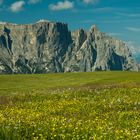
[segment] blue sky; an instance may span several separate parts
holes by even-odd
[[[0,21],[3,21],[15,23],[33,23],[41,19],[46,19],[52,21],[60,21],[68,23],[71,30],[74,30],[80,28],[89,29],[95,23],[100,30],[125,41],[130,45],[133,51],[136,55],[140,54],[140,0],[0,0]]]

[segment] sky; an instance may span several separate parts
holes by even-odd
[[[9,22],[22,24],[27,23],[32,23],[36,22],[41,19],[45,19],[51,21],[58,21],[68,23],[70,29],[75,30],[81,28],[85,28],[83,29],[89,30],[92,25],[96,25],[99,29],[99,30],[124,41],[127,42],[136,58],[139,57],[140,59],[140,0],[0,0],[0,21],[5,22]]]

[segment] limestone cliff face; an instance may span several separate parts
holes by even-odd
[[[115,39],[101,32],[94,25],[88,33],[82,29],[74,32],[70,32],[68,28],[67,24],[61,23],[56,23],[43,21],[34,24],[22,25],[17,25],[8,23],[0,24],[0,73],[38,73],[61,72],[89,71],[104,70],[125,70],[138,71],[138,65],[134,61],[128,48],[124,42]]]
[[[135,62],[132,57],[132,55],[125,43],[119,40],[117,40],[109,36],[104,33],[102,33],[98,30],[96,26],[93,26],[88,33],[87,33],[81,29],[73,33],[73,45],[69,51],[67,53],[66,58],[64,63],[65,65],[65,71],[88,71],[107,70],[125,70],[138,71],[138,66]]]

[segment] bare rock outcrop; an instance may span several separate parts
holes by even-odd
[[[0,73],[8,73],[6,74],[15,73],[34,73],[67,72],[82,72],[102,70],[109,70],[138,71],[139,69],[138,64],[134,60],[131,53],[125,43],[119,40],[117,40],[99,31],[96,26],[92,26],[89,32],[82,29],[73,32],[69,31],[67,24],[57,22],[57,23],[46,21],[41,21],[34,24],[16,25],[17,24],[3,23],[5,24],[0,23]]]

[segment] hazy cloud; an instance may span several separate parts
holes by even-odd
[[[140,32],[140,28],[132,27],[126,27],[127,30],[134,32]]]
[[[14,3],[10,6],[10,10],[13,12],[18,12],[22,10],[23,10],[23,5],[24,7],[25,3],[24,1],[18,1]]]
[[[64,0],[66,1],[60,1],[55,4],[51,4],[49,5],[49,9],[55,11],[61,10],[65,10],[74,8],[74,2],[70,2],[72,1]]]
[[[107,34],[110,36],[119,36],[124,35],[122,33],[118,33],[112,32]]]
[[[99,0],[81,0],[86,4],[95,4],[99,2]]]
[[[4,4],[3,3],[3,0],[0,0],[0,5]]]
[[[29,4],[35,4],[41,2],[41,0],[29,0]]]
[[[131,50],[132,54],[136,55],[134,54],[140,54],[140,47],[136,46],[135,43],[136,42],[130,41],[129,41],[125,43],[127,44],[127,45],[130,50]]]
[[[93,11],[98,12],[112,12],[116,9],[115,8],[109,7],[103,7],[101,8],[97,8],[93,9]]]
[[[136,18],[140,17],[140,13],[127,13],[117,12],[119,13],[115,13],[121,16],[129,17]]]

